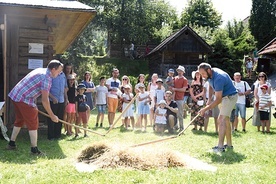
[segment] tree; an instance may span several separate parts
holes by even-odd
[[[211,1],[212,0],[189,0],[188,5],[184,10],[181,15],[181,26],[188,25],[192,27],[193,26],[200,26],[209,28],[213,30],[214,29],[218,27],[221,23],[221,15],[215,10]]]
[[[261,48],[270,41],[276,36],[276,1],[274,0],[252,0],[252,4],[251,15],[249,21],[249,27],[251,31],[252,35],[253,35],[257,42],[257,48]]]

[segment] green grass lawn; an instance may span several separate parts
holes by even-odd
[[[272,134],[263,134],[257,131],[256,127],[251,126],[251,120],[247,124],[247,133],[238,132],[233,135],[233,139],[234,151],[227,151],[221,155],[210,152],[211,147],[216,145],[218,139],[214,131],[213,119],[210,119],[208,133],[198,132],[191,131],[192,127],[188,128],[185,134],[178,138],[146,146],[168,148],[189,155],[217,167],[217,172],[200,171],[190,170],[183,168],[154,169],[146,171],[123,169],[108,169],[98,170],[92,173],[79,173],[75,168],[76,159],[81,151],[90,144],[100,141],[125,145],[131,145],[162,138],[152,133],[152,128],[148,128],[147,133],[137,133],[129,131],[120,131],[121,120],[118,122],[115,129],[110,132],[107,136],[103,137],[89,133],[89,138],[82,138],[82,136],[76,140],[71,137],[63,137],[63,139],[56,141],[48,141],[45,136],[40,133],[38,142],[39,148],[47,154],[47,157],[35,157],[29,155],[30,150],[28,133],[22,130],[17,141],[18,151],[8,151],[4,150],[7,143],[5,140],[0,140],[0,179],[0,183],[48,183],[128,183],[236,183],[268,183],[266,184],[276,183],[276,142],[276,129],[275,118],[272,122]],[[94,129],[96,112],[93,111],[89,125],[93,130],[105,133],[107,129]],[[247,112],[247,119],[251,116],[253,109],[249,108]],[[188,125],[189,120],[185,119],[183,124]],[[241,130],[241,123],[238,128]],[[107,121],[105,121],[105,125],[107,126]],[[165,134],[163,137],[169,136]]]

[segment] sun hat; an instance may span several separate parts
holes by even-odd
[[[159,104],[166,104],[166,101],[164,100],[160,100]]]
[[[160,78],[159,77],[156,81],[156,83],[160,82],[163,83],[162,79]]]
[[[126,84],[128,85],[123,86],[125,90],[126,89],[130,89],[131,88],[130,85]]]
[[[195,78],[196,73],[200,73],[199,72],[198,70],[194,71],[193,71],[191,75],[192,75],[192,78]]]
[[[138,88],[145,88],[145,85],[141,83],[139,85],[138,83]]]
[[[259,88],[264,89],[266,89],[267,91],[268,87],[266,84],[264,84]]]
[[[68,80],[73,79],[71,80],[75,79],[75,75],[71,74],[69,75],[68,75],[67,79],[70,79]]]
[[[185,73],[185,68],[182,66],[180,64],[176,70],[177,72],[179,70]]]

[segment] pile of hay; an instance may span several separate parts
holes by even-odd
[[[121,168],[134,169],[145,170],[161,168],[178,167],[184,167],[188,169],[198,170],[202,170],[216,172],[217,168],[207,163],[201,161],[188,155],[183,154],[179,152],[160,148],[160,146],[155,146],[151,147],[147,146],[141,147],[137,147],[133,148],[120,145],[109,144],[103,143],[94,143],[82,151],[78,158],[78,162],[80,162],[76,164],[76,169],[80,172],[92,172],[95,170],[103,168]]]
[[[113,145],[111,146],[104,143],[96,143],[89,146],[81,152],[80,156],[78,157],[78,161],[90,164],[93,164],[94,167],[101,168],[126,168],[143,170],[147,170],[155,168],[181,167],[183,167],[187,164],[183,160],[180,155],[175,152],[168,150],[157,148],[159,149],[155,149],[147,147],[142,147],[132,148]]]

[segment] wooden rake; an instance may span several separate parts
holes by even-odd
[[[115,121],[106,133],[105,135],[106,135],[113,129],[115,125],[121,118],[124,113],[130,108],[134,101],[138,96],[139,93],[137,93],[128,104],[126,107]]]
[[[178,133],[177,135],[171,136],[164,138],[151,141],[147,142],[134,145],[130,146],[131,147],[137,147],[146,145],[156,143],[161,142],[172,139],[176,138],[182,135],[187,129],[191,124],[192,126],[192,124],[196,119],[196,118],[200,116],[200,114],[197,114],[190,122],[187,127]]]
[[[64,124],[77,128],[90,132],[101,136],[105,136],[105,135],[94,131],[90,129],[84,128],[80,126],[75,125],[67,122],[63,120],[58,119],[58,121]],[[50,118],[50,117],[47,113],[41,112],[43,111],[38,110],[39,113],[45,116]]]

